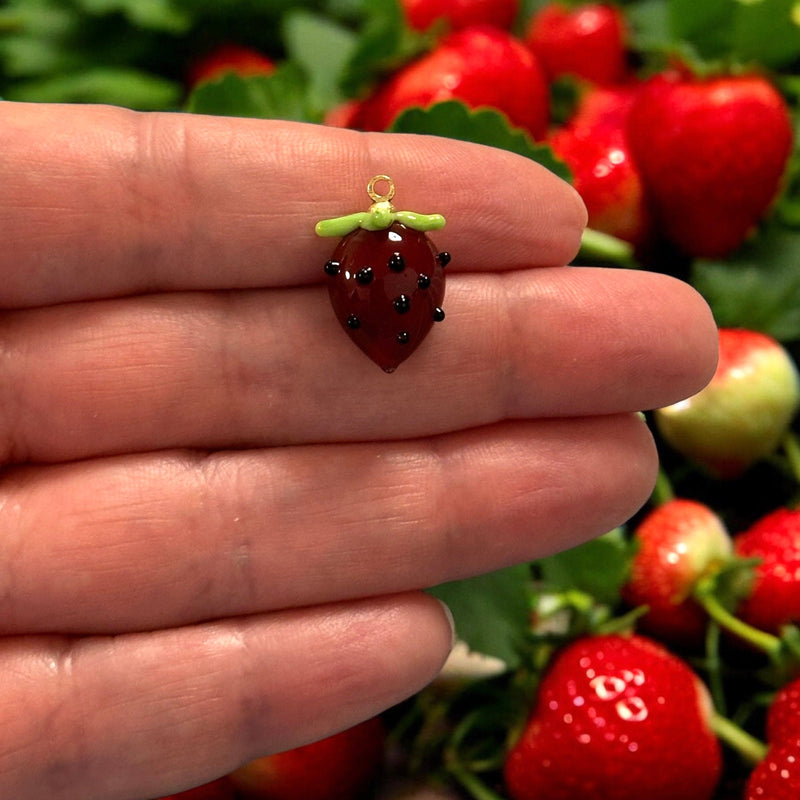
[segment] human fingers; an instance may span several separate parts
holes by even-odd
[[[312,446],[211,454],[177,452],[8,471],[4,480],[0,505],[0,634],[31,632],[106,633],[180,626],[203,620],[423,588],[540,557],[601,534],[628,519],[648,497],[655,477],[656,455],[645,423],[636,415],[584,419],[510,423],[425,440],[391,443]]]
[[[582,203],[570,187],[538,164],[507,152],[444,138],[369,134],[290,122],[223,118],[181,114],[142,114],[117,108],[4,103],[0,107],[0,239],[5,243],[0,253],[0,307],[20,307],[155,291],[298,285],[320,280],[332,243],[314,236],[316,221],[367,209],[366,183],[375,175],[388,172],[397,183],[397,203],[411,211],[445,214],[449,226],[435,237],[440,247],[454,251],[453,269],[508,269],[516,266],[565,264],[575,254],[586,217]]]
[[[160,295],[7,313],[0,320],[0,440],[5,461],[51,461],[174,447],[223,448],[331,441],[391,439],[429,435],[488,424],[502,419],[607,414],[663,406],[696,392],[712,374],[716,356],[716,329],[705,302],[686,284],[664,276],[625,270],[542,268],[501,275],[454,275],[450,282],[446,319],[394,375],[385,375],[348,341],[330,310],[324,289],[314,287],[270,292]]]
[[[318,739],[368,718],[419,690],[438,673],[451,646],[452,631],[439,602],[423,595],[405,595],[281,612],[157,632],[81,639],[51,636],[8,637],[0,641],[0,780],[5,796],[25,800],[135,800],[172,793],[224,774],[251,759]]]

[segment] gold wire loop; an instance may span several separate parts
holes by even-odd
[[[377,175],[370,180],[367,186],[367,192],[372,200],[376,203],[386,202],[387,203],[391,201],[395,194],[395,185],[392,179],[386,175]],[[381,194],[376,191],[375,186],[381,182],[387,183],[387,190],[385,194]]]

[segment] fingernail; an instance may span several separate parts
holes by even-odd
[[[443,601],[437,597],[436,599],[440,604],[450,627],[451,633],[451,650],[455,646],[457,639],[455,620],[452,612],[448,605]]]

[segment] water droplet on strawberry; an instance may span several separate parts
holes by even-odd
[[[396,221],[384,230],[356,229],[342,238],[325,268],[331,303],[340,324],[357,346],[386,372],[391,372],[421,344],[435,322],[445,318],[441,308],[445,287],[444,265],[450,261],[449,254],[439,252],[425,234]],[[329,268],[329,264],[338,264],[337,272]]]

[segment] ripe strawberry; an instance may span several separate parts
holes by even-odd
[[[737,609],[737,615],[754,627],[777,634],[782,626],[789,623],[800,623],[800,510],[781,508],[763,517],[746,531],[734,537],[734,548],[737,555],[746,558],[757,558],[762,561],[755,568],[755,579],[750,592]]]
[[[800,403],[800,379],[791,357],[779,343],[770,337],[754,331],[724,328],[719,330],[719,360],[714,376],[708,385],[694,396],[655,412],[655,422],[664,439],[677,450],[718,476],[731,477],[738,475],[755,462],[773,452],[784,435]]]
[[[766,732],[767,740],[776,743],[794,736],[800,736],[800,679],[795,679],[781,688],[776,694],[769,707],[766,722]]]
[[[446,221],[439,215],[422,215],[411,212],[396,212],[390,201],[394,194],[394,183],[385,176],[378,176],[369,183],[368,191],[374,202],[369,211],[323,221],[317,224],[317,233],[323,236],[344,235],[323,269],[329,280],[329,295],[336,316],[345,331],[359,348],[386,372],[391,372],[418,347],[436,322],[442,321],[445,315],[441,307],[445,289],[444,267],[450,262],[450,253],[438,252],[424,231],[443,227]],[[373,188],[378,181],[388,181],[389,189],[386,195],[378,195]]]
[[[585,3],[572,9],[558,2],[553,2],[546,5],[532,17],[525,34],[525,41],[540,61],[550,81],[567,74],[597,83],[607,85],[621,81],[626,71],[626,24],[621,11],[610,5],[599,3]]]
[[[800,795],[800,735],[772,744],[766,756],[753,770],[748,780],[745,793],[745,800],[796,800]]]
[[[706,690],[690,667],[655,642],[641,636],[608,635],[579,638],[558,653],[541,682],[537,702],[524,733],[508,755],[505,766],[506,787],[513,800],[584,800],[591,797],[606,800],[706,800],[712,796],[721,772],[720,747],[708,724],[710,705]]]
[[[759,75],[719,77],[704,79],[673,71],[654,77],[642,87],[631,110],[628,123],[629,142],[652,201],[657,222],[667,237],[689,256],[721,257],[736,249],[765,214],[778,191],[792,146],[792,127],[785,102],[769,82]]]
[[[402,4],[408,24],[413,29],[420,31],[428,30],[436,21],[444,21],[451,30],[457,30],[476,25],[486,24],[505,29],[511,28],[519,9],[519,0],[402,0]]]
[[[159,798],[159,800],[234,800],[234,787],[226,777],[179,793]]]
[[[216,80],[229,73],[233,73],[242,77],[258,75],[269,75],[274,72],[275,66],[273,61],[255,49],[235,44],[229,44],[220,46],[194,63],[189,73],[189,85],[193,87],[202,82]]]
[[[588,212],[589,226],[637,245],[645,243],[649,232],[649,213],[641,179],[628,145],[625,130],[627,113],[633,101],[634,91],[630,88],[592,89],[583,99],[570,123],[554,132],[549,139],[553,151],[566,162],[573,174],[573,185],[583,199]]]
[[[674,499],[658,507],[645,517],[633,534],[639,547],[632,561],[630,576],[623,589],[623,596],[631,605],[648,605],[648,611],[640,622],[646,630],[664,640],[684,644],[695,644],[702,640],[707,620],[705,612],[690,596],[699,579],[729,559],[732,554],[732,542],[720,518],[704,504],[685,499]]]
[[[228,777],[244,800],[354,800],[365,795],[380,773],[383,763],[385,730],[380,718],[374,718],[354,727],[311,744],[254,760],[234,771]]]
[[[425,107],[444,100],[457,99],[474,108],[485,106],[492,107],[504,113],[513,125],[522,128],[535,138],[540,138],[545,134],[549,116],[549,92],[544,76],[534,57],[522,43],[507,32],[488,26],[473,26],[445,37],[432,51],[398,71],[370,97],[366,100],[356,121],[358,127],[368,130],[385,130],[402,111],[415,106]]]

